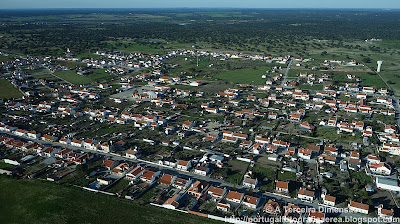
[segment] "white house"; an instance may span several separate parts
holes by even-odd
[[[384,209],[382,204],[378,206],[378,216],[383,219],[389,221],[391,221],[393,217],[394,213],[393,209],[389,210],[388,209]]]
[[[257,178],[254,179],[250,177],[250,173],[246,173],[244,176],[242,185],[247,188],[253,188],[253,189],[257,186],[258,182]]]
[[[136,167],[130,171],[125,175],[126,179],[131,180],[136,180],[142,175],[145,170],[143,167],[139,166]]]
[[[276,184],[276,191],[279,192],[287,193],[289,192],[289,188],[288,184],[290,183],[283,181],[277,181]]]
[[[348,206],[348,209],[353,212],[367,214],[369,213],[369,205],[356,202],[352,201],[351,200]]]
[[[314,192],[312,191],[307,190],[303,189],[300,189],[297,195],[297,197],[301,200],[307,201],[309,202],[313,202],[314,198]]]
[[[310,210],[309,213],[309,215],[307,219],[307,223],[317,224],[321,224],[325,223],[325,214],[321,212],[317,211],[314,211]]]
[[[179,160],[177,166],[177,168],[178,170],[187,171],[189,170],[191,166],[191,162],[189,161]]]
[[[28,137],[34,139],[36,139],[40,137],[40,133],[38,133],[35,131],[29,131],[27,134]]]
[[[232,202],[236,203],[240,203],[242,200],[244,196],[244,194],[242,193],[240,193],[236,191],[229,191],[226,197],[226,200]]]
[[[140,151],[139,151],[136,149],[129,149],[128,151],[127,149],[125,156],[132,159],[138,159],[140,156]]]
[[[256,209],[257,205],[257,204],[259,200],[257,197],[249,196],[250,195],[245,195],[243,199],[243,202],[242,202],[244,206],[252,209]]]
[[[379,162],[381,163],[370,163],[369,165],[370,171],[374,173],[386,175],[390,175],[391,173],[391,167],[387,164],[383,162]]]
[[[336,202],[336,197],[330,196],[325,194],[327,193],[323,192],[322,191],[321,197],[323,200],[323,204],[326,205],[331,206],[335,206]]]

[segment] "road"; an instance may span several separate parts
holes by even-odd
[[[26,141],[31,141],[39,143],[47,146],[67,148],[77,151],[89,152],[95,154],[103,156],[113,160],[119,160],[128,161],[135,164],[146,164],[148,167],[155,168],[165,173],[173,175],[178,175],[181,177],[189,178],[208,182],[213,185],[223,187],[227,187],[238,190],[240,192],[245,192],[248,190],[233,184],[220,180],[213,179],[207,176],[203,176],[190,172],[181,171],[176,169],[156,164],[143,160],[137,160],[121,156],[99,151],[95,151],[86,149],[82,147],[75,147],[70,145],[66,146],[66,145],[55,142],[50,142],[44,141],[37,139],[31,139],[18,136],[12,133],[4,132],[0,132],[0,134],[7,136],[23,139]],[[274,199],[278,202],[295,204],[307,208],[313,208],[318,210],[320,207],[317,200],[312,203],[304,202],[298,199],[294,198],[289,198],[271,193],[267,192],[261,192],[254,189],[254,196],[265,199],[266,198],[270,198]],[[343,217],[350,216],[356,218],[364,218],[368,216],[358,214],[350,213],[335,214]]]
[[[394,106],[395,113],[395,117],[397,120],[398,125],[400,128],[400,107],[399,100],[400,102],[400,97],[390,96],[377,93],[376,92],[373,96],[377,98],[378,97],[388,98],[393,100],[394,102],[393,106]],[[344,94],[348,93],[354,95],[357,93],[346,91],[339,91],[340,94]]]
[[[392,98],[390,99],[394,100],[394,105],[393,103],[395,111],[395,116],[397,120],[398,125],[400,128],[400,106],[399,102],[400,98],[398,97],[391,96],[388,98]]]
[[[292,65],[292,60],[290,59],[288,60],[290,60],[285,72],[284,75],[283,79],[281,83],[281,86],[284,86],[285,81],[286,83],[287,77],[290,69],[291,63]]]

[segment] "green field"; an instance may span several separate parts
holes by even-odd
[[[86,192],[74,187],[69,187],[49,182],[17,180],[4,176],[0,176],[0,217],[0,223],[93,223],[99,224],[104,223],[108,224],[113,223],[209,223],[219,223],[219,222],[197,216],[186,214],[180,212],[154,207],[150,205],[141,205],[137,202],[106,195]]]
[[[78,54],[77,57],[80,58],[87,58],[100,59],[104,57],[102,55],[98,55],[93,53],[81,53],[83,54]]]
[[[9,82],[8,80],[4,79],[0,79],[0,99],[18,98],[22,96],[22,93]]]
[[[312,86],[308,84],[302,84],[304,85],[299,85],[299,88],[303,89],[312,90],[321,90],[323,89],[323,85],[321,84],[316,84]]]
[[[93,73],[88,75],[84,76],[78,74],[74,71],[70,70],[71,71],[63,71],[54,73],[54,75],[71,83],[78,85],[84,84],[88,84],[97,81],[105,81],[110,79],[111,75],[107,73],[102,70],[94,70]]]
[[[0,163],[0,168],[6,168],[13,167],[13,165],[7,163],[1,162]]]
[[[111,42],[108,44],[108,48],[111,48],[116,51],[127,52],[125,53],[136,52],[152,54],[162,54],[164,51],[156,45],[148,44],[138,44],[133,42],[127,41],[125,42]]]
[[[261,77],[263,75],[267,73],[265,72],[271,68],[264,66],[263,67],[259,67],[255,69],[254,68],[240,69],[214,74],[213,77],[224,80],[229,82],[245,84],[251,84],[258,85],[265,84],[266,80]]]
[[[0,62],[4,62],[12,60],[8,57],[6,56],[5,56],[0,56]]]

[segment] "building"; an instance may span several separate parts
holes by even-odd
[[[392,191],[396,192],[400,192],[400,188],[397,180],[395,179],[383,177],[376,177],[375,181],[377,188],[384,190]]]
[[[194,173],[199,174],[197,175],[207,176],[210,171],[210,168],[205,166],[196,166],[194,170]]]
[[[143,180],[141,181],[149,183],[151,184],[155,182],[159,177],[161,173],[161,171],[155,171],[149,170],[145,170],[143,174],[140,176],[140,180]]]
[[[205,192],[209,185],[207,182],[197,181],[189,188],[188,193],[188,194],[194,196],[198,198]]]
[[[369,167],[372,173],[380,174],[385,175],[390,175],[391,173],[391,167],[387,164],[383,162],[379,162],[381,163],[371,163],[370,162]]]
[[[108,159],[104,161],[102,165],[104,167],[109,170],[111,170],[118,165],[118,164],[119,163],[112,160]]]
[[[172,186],[176,188],[181,190],[186,189],[189,187],[192,181],[192,180],[189,179],[189,180],[182,178],[176,178],[174,182],[173,181]]]
[[[236,203],[240,203],[242,200],[244,196],[244,194],[242,193],[240,193],[236,191],[229,191],[226,197],[226,200],[232,202]]]
[[[289,193],[289,189],[288,184],[290,183],[283,181],[277,181],[276,184],[276,191],[278,192]]]
[[[394,215],[394,211],[393,209],[389,210],[388,209],[384,209],[382,204],[378,206],[378,216],[383,219],[389,221],[391,221]]]
[[[336,197],[331,196],[327,195],[324,191],[321,195],[321,197],[323,200],[323,204],[326,205],[331,206],[335,206],[336,204]]]
[[[301,200],[303,200],[309,202],[313,202],[314,198],[314,192],[312,191],[307,190],[303,189],[300,189],[298,192],[297,197]]]
[[[217,209],[222,211],[227,212],[230,210],[230,204],[220,203],[217,204]]]
[[[126,163],[122,163],[120,164],[111,170],[111,173],[117,175],[121,176],[129,169],[129,165]]]
[[[348,206],[348,209],[353,212],[367,214],[369,213],[369,205],[365,204],[352,201],[351,200]]]
[[[267,203],[265,205],[263,209],[264,213],[273,215],[277,215],[281,212],[279,203],[271,199],[269,199]]]
[[[259,181],[255,178],[256,179],[251,178],[248,174],[245,174],[242,185],[247,188],[253,188],[253,189],[257,186],[258,182]]]
[[[257,205],[257,204],[259,200],[257,197],[249,196],[250,195],[245,195],[243,199],[243,200],[242,204],[246,207],[253,209],[256,209]]]
[[[180,195],[182,194],[176,193],[175,195],[170,198],[166,201],[164,202],[163,207],[170,209],[175,209],[179,207],[179,201],[184,195],[185,194]]]
[[[159,183],[162,185],[168,186],[172,184],[176,178],[177,177],[169,174],[162,174],[164,175],[160,178]]]
[[[310,210],[309,213],[309,215],[307,219],[307,223],[314,224],[320,224],[325,223],[325,214],[321,212],[317,211],[314,211]]]
[[[301,219],[302,213],[302,209],[299,207],[293,204],[289,203],[282,218],[283,223],[294,223],[298,224],[303,223]]]
[[[127,173],[125,177],[127,178],[125,179],[132,180],[130,181],[136,180],[142,175],[145,170],[143,167],[139,166],[136,167]]]
[[[177,168],[178,170],[187,171],[189,170],[191,166],[191,162],[189,161],[179,160],[177,164]]]
[[[140,152],[137,150],[135,149],[131,150],[133,149],[129,149],[128,151],[127,149],[125,156],[132,159],[138,159],[140,156]]]
[[[209,195],[213,198],[216,199],[220,199],[224,196],[226,192],[226,188],[221,188],[212,186],[208,188],[207,193]]]

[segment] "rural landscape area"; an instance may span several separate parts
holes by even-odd
[[[400,223],[400,72],[400,9],[214,9],[210,8],[154,9],[128,9],[0,9],[0,223],[7,223],[328,223]]]

